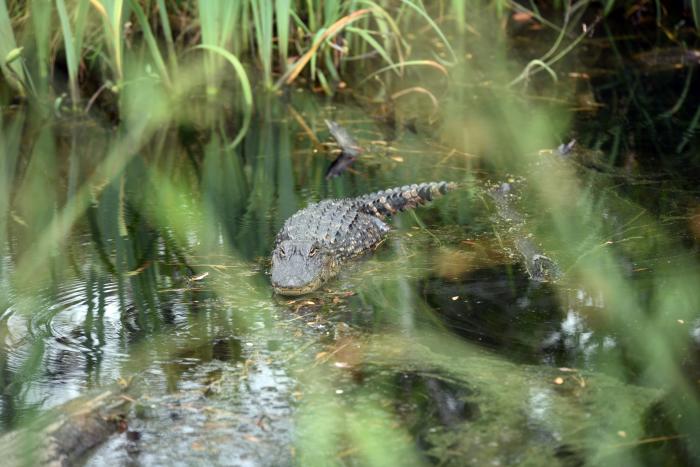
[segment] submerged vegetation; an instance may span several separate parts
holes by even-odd
[[[247,0],[0,0],[0,449],[12,463],[53,462],[59,454],[90,465],[118,464],[363,465],[543,465],[700,465],[700,266],[697,259],[700,234],[700,113],[698,83],[700,1],[653,1]],[[422,212],[398,215],[386,244],[313,294],[293,299],[273,295],[268,276],[273,239],[285,220],[308,203],[434,180],[454,182],[460,187]],[[65,449],[41,450],[58,425],[73,427],[76,403],[110,407],[97,418],[104,435]],[[90,392],[116,384],[137,388],[110,405]]]

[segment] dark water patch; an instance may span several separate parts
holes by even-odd
[[[532,282],[524,271],[511,267],[502,267],[489,270],[477,270],[460,282],[447,282],[437,279],[428,280],[423,287],[427,303],[435,309],[436,314],[450,330],[470,341],[494,350],[517,361],[532,363],[542,361],[548,349],[543,348],[548,335],[558,328],[562,320],[558,295],[550,285]],[[551,363],[566,366],[561,358],[554,358]]]
[[[404,449],[418,449],[423,460],[442,465],[479,465],[495,459],[502,463],[519,462],[525,459],[567,465],[580,465],[593,456],[598,459],[629,459],[635,457],[616,448],[614,444],[624,436],[638,437],[644,432],[643,421],[660,392],[627,385],[607,376],[569,369],[554,369],[547,366],[514,364],[496,356],[466,347],[458,354],[453,353],[447,338],[436,334],[431,342],[408,337],[349,340],[337,342],[335,351],[326,353],[320,360],[332,364],[328,371],[339,374],[333,379],[328,372],[313,384],[304,377],[303,395],[299,408],[302,421],[308,411],[315,413],[309,397],[320,402],[327,417],[336,420],[331,429],[334,437],[342,445],[355,434],[353,422],[358,416],[366,417],[364,423],[378,424],[393,421],[395,434],[385,440],[385,455],[392,457]],[[302,441],[310,435],[308,426],[304,425],[299,434],[301,447],[311,448]],[[634,417],[621,416],[626,410],[619,403],[630,404],[636,408]],[[319,373],[309,368],[310,378],[317,378]],[[307,458],[308,453],[301,451],[301,459]]]
[[[420,372],[398,373],[395,378],[395,393],[391,398],[396,401],[395,411],[414,438],[420,450],[427,453],[436,447],[434,434],[438,432],[447,433],[457,429],[466,422],[472,422],[480,416],[480,409],[474,398],[474,389],[468,385],[440,375],[440,371],[428,372]],[[442,460],[438,457],[432,458],[428,453],[427,457],[434,463],[438,463]]]

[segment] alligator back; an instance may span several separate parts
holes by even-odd
[[[433,198],[446,194],[448,190],[453,189],[456,185],[452,183],[442,181],[401,186],[381,191],[362,196],[356,199],[362,210],[377,217],[383,218],[408,209],[430,202]]]
[[[332,249],[336,257],[342,260],[370,250],[378,244],[389,230],[388,226],[378,218],[362,211],[354,199],[331,199],[312,204],[295,214],[287,220],[277,236],[276,245],[289,241],[295,243],[315,243],[322,247]]]

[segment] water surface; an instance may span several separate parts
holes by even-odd
[[[471,465],[560,462],[566,465],[639,462],[655,458],[686,462],[694,455],[684,441],[698,430],[697,419],[674,421],[683,406],[672,400],[678,395],[696,397],[700,340],[697,256],[697,192],[686,189],[682,173],[631,171],[605,162],[591,165],[581,154],[559,155],[555,144],[511,149],[518,163],[502,165],[496,149],[478,157],[457,141],[459,132],[477,138],[468,121],[388,125],[366,109],[350,104],[331,104],[297,92],[287,101],[270,99],[261,107],[242,145],[232,150],[207,124],[155,129],[143,145],[134,146],[128,126],[113,126],[97,115],[85,120],[36,121],[21,108],[2,116],[1,214],[0,423],[8,431],[85,392],[133,376],[140,393],[129,417],[129,431],[115,436],[86,459],[87,464],[191,465],[204,462],[232,465],[403,462]],[[272,295],[267,274],[274,237],[284,220],[299,208],[327,197],[354,196],[398,185],[432,180],[453,180],[461,187],[428,207],[396,217],[388,240],[375,254],[354,263],[316,293],[295,300]],[[329,182],[323,178],[334,153],[323,119],[336,119],[370,149],[347,173]],[[523,258],[523,241],[560,268],[556,280],[537,280]],[[507,210],[499,209],[490,192],[508,183]]]

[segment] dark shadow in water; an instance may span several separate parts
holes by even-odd
[[[528,278],[526,273],[513,266],[503,266],[473,271],[460,282],[446,282],[440,279],[427,280],[423,287],[426,301],[435,311],[437,317],[452,331],[469,341],[498,352],[516,361],[527,363],[540,363],[545,350],[541,346],[546,337],[559,327],[561,320],[561,309],[554,289],[547,284],[534,282]],[[566,355],[556,353],[555,359],[560,362]]]

